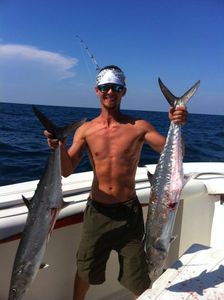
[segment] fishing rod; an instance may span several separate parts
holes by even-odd
[[[100,68],[94,56],[90,51],[88,47],[84,41],[80,36],[76,35],[76,38],[79,39],[79,40],[83,47],[86,51],[89,57],[95,66],[96,67],[96,71],[99,72],[100,70]]]

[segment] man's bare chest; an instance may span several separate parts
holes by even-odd
[[[134,152],[138,152],[142,146],[144,139],[144,134],[140,131],[130,126],[131,127],[123,127],[101,128],[100,130],[96,131],[87,137],[86,141],[89,149],[93,157],[103,158],[108,157],[121,157],[124,155],[132,154]]]

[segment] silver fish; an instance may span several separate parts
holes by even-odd
[[[24,295],[30,287],[38,272],[38,271],[42,266],[42,260],[45,253],[46,247],[57,218],[58,214],[65,204],[62,197],[61,176],[60,147],[59,147],[55,150],[51,150],[45,169],[36,189],[34,196],[29,200],[23,197],[23,199],[28,208],[28,214],[26,224],[19,244],[14,262],[8,299],[11,300],[18,300],[22,299]],[[37,108],[33,107],[34,112],[46,129],[53,134],[54,138],[61,140],[65,139],[69,133],[81,125],[85,121],[76,122],[68,126],[61,128],[57,127],[44,116]]]
[[[146,223],[146,232],[145,245],[148,261],[149,276],[152,282],[152,283],[162,274],[172,239],[172,234],[181,191],[184,185],[184,178],[182,157],[181,126],[176,124],[171,121],[165,145],[160,157],[154,174],[152,178],[150,195],[149,200],[148,213]],[[162,82],[159,78],[159,85],[164,96],[172,107],[182,106],[186,106],[186,104],[199,87],[200,81],[199,81],[181,97],[174,96]]]

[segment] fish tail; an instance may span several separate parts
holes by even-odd
[[[76,129],[84,123],[86,119],[83,119],[79,121],[74,122],[68,125],[63,127],[59,127],[57,126],[51,121],[38,109],[34,106],[33,105],[33,110],[36,116],[39,120],[46,130],[52,134],[53,138],[63,141],[64,140],[68,137],[70,133]]]
[[[193,95],[194,95],[198,88],[200,83],[200,80],[199,80],[186,92],[180,97],[177,97],[171,93],[169,89],[164,85],[160,78],[158,80],[160,88],[164,96],[167,100],[169,104],[173,107],[175,107],[179,105],[184,105],[184,107]]]

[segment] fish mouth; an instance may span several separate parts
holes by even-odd
[[[12,287],[10,290],[8,300],[18,300],[22,299],[23,294],[24,296],[25,291],[23,292],[20,288]]]

